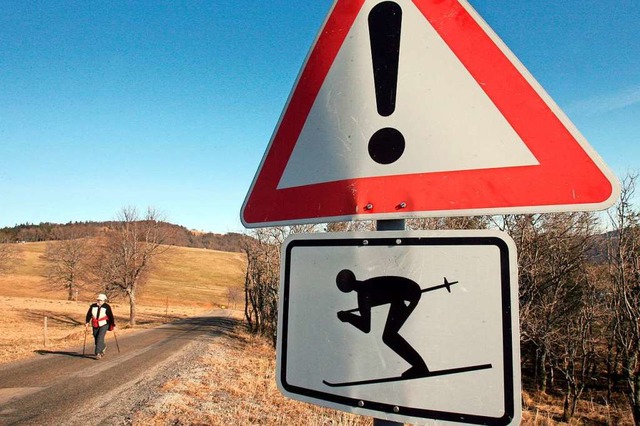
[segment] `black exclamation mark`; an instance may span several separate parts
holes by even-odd
[[[395,111],[399,62],[400,41],[402,17],[402,9],[396,2],[386,1],[378,4],[369,13],[368,20],[373,66],[377,110],[380,115],[386,117],[391,115]],[[390,164],[396,161],[402,156],[405,146],[405,141],[401,132],[394,128],[386,127],[373,134],[368,145],[368,152],[372,159],[380,164]]]

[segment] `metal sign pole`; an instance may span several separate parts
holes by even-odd
[[[405,230],[405,219],[392,219],[390,220],[380,220],[376,221],[376,231],[384,231]],[[374,418],[373,426],[403,426],[403,423],[392,421]]]

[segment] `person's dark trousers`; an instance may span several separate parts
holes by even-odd
[[[104,325],[96,328],[95,326],[93,329],[93,334],[95,341],[95,355],[99,354],[106,348],[105,339],[106,334],[108,330],[109,324]]]

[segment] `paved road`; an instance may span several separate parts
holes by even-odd
[[[229,330],[234,324],[225,311],[216,311],[205,316],[191,318],[153,329],[118,337],[120,349],[118,353],[112,332],[107,335],[107,354],[101,361],[88,356],[82,356],[82,347],[67,351],[41,352],[41,357],[0,366],[0,425],[94,424],[97,419],[93,410],[104,411],[111,401],[117,401],[120,408],[134,400],[141,387],[148,387],[151,378],[161,372],[173,368],[185,351],[195,349],[194,344],[204,348],[203,343]],[[92,338],[89,334],[87,341],[87,354],[92,352]]]

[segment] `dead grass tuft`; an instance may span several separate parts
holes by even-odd
[[[373,424],[371,419],[287,399],[280,394],[275,382],[275,352],[266,340],[253,337],[237,329],[233,334],[222,336],[209,346],[208,353],[185,374],[162,385],[163,396],[152,405],[138,414],[134,419],[134,425],[164,425],[168,424],[183,425],[221,425],[235,424],[268,425],[312,425],[359,426]]]
[[[554,396],[543,392],[539,392],[533,395],[526,391],[522,391],[523,413],[521,425],[531,426],[570,425],[607,425],[630,426],[634,424],[631,414],[626,406],[614,407],[603,402],[597,402],[593,399],[589,400],[580,400],[576,409],[576,413],[572,419],[568,422],[561,422],[563,411],[563,398],[560,396]]]

